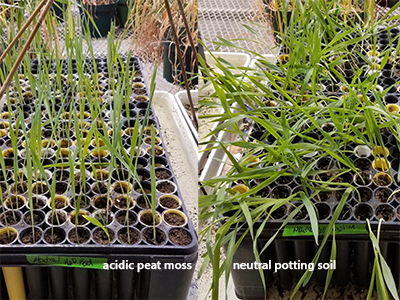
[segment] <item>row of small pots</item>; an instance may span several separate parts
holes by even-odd
[[[103,131],[103,126],[105,126],[107,133],[105,134],[113,135],[113,123],[107,115],[106,117],[101,120],[97,120],[97,122],[93,123],[89,120],[85,121],[85,120],[80,121],[75,125],[74,123],[67,120],[61,120],[59,126],[55,130],[55,134],[58,131],[70,131],[68,138],[73,138],[74,134],[73,132],[75,128],[85,132],[85,137],[88,133],[88,132],[92,127],[96,126],[97,130],[101,132]],[[132,110],[133,115],[129,119],[125,117],[122,118],[123,123],[122,126],[121,136],[132,136],[136,123],[136,119],[137,115]],[[1,137],[4,137],[8,135],[10,130],[16,130],[17,126],[14,122],[9,122],[10,113],[2,113],[2,116],[7,119],[0,121]],[[154,128],[155,135],[160,134],[157,128],[155,120],[150,113],[151,117],[146,122],[146,126],[143,130],[143,134],[146,136],[151,136],[151,124],[155,125]],[[44,130],[48,130],[53,131],[52,125],[47,124],[41,124],[42,135]],[[19,127],[19,132],[15,134],[22,138],[24,134],[20,126]],[[29,136],[29,131],[32,125],[30,121],[26,125],[27,133]],[[144,120],[142,115],[139,115],[140,124],[141,126]],[[142,129],[142,127],[139,127],[139,134]]]
[[[118,195],[128,195],[131,197],[135,195],[151,194],[151,181],[142,181],[132,184],[126,181],[117,181],[111,185],[110,193]],[[18,201],[13,197],[16,197],[25,203],[26,201],[24,197],[29,194],[27,182],[10,183],[7,193],[8,192],[10,198],[5,199],[5,208],[14,209],[12,201]],[[108,184],[104,183],[94,183],[91,187],[87,182],[84,187],[80,182],[76,182],[75,191],[77,194],[84,193],[96,195],[103,195],[107,194],[108,188]],[[156,180],[156,191],[157,195],[168,194],[175,194],[177,191],[177,186],[173,181],[167,180]],[[47,182],[38,181],[32,184],[32,193],[35,195],[39,195],[50,196],[50,190],[46,183]],[[73,193],[68,182],[61,181],[56,183],[55,189],[56,197],[68,196]],[[17,208],[20,205],[16,204]]]
[[[396,208],[390,204],[380,204],[375,207],[375,210],[369,203],[358,203],[353,207],[348,204],[345,205],[338,219],[340,221],[364,221],[367,219],[371,219],[375,218],[378,220],[381,218],[388,222],[393,222],[400,221],[400,206]],[[269,215],[276,221],[281,222],[280,220],[285,220],[290,213],[296,208],[296,204],[300,206],[301,202],[290,205],[285,205],[281,206],[273,212],[266,213],[263,219]],[[315,206],[318,213],[318,219],[322,221],[325,220],[330,220],[334,211],[336,210],[336,206],[331,209],[331,206],[325,203],[316,203]],[[308,219],[307,211],[304,207],[294,218],[296,220],[304,220]]]
[[[90,211],[81,209],[78,213],[78,217],[76,217],[76,212],[75,210],[69,213],[63,210],[56,209],[53,211],[48,211],[46,214],[42,211],[38,210],[25,212],[23,216],[19,211],[6,211],[0,215],[0,224],[4,226],[23,227],[34,225],[41,227],[51,227],[76,225],[83,226],[87,226],[91,223],[83,217],[86,216],[91,216],[95,218],[105,225],[109,226],[113,224],[127,226],[135,226],[139,224],[142,226],[158,226],[163,222],[171,227],[185,227],[188,221],[187,217],[181,210],[173,209],[164,210],[161,214],[157,211],[155,211],[155,221],[151,210],[140,210],[138,214],[134,211],[119,210],[115,213],[101,209],[95,210],[92,214]]]
[[[42,59],[40,62],[39,60],[34,58],[30,61],[31,65],[32,66],[36,66],[40,64],[47,64],[45,65],[53,64],[57,61],[63,62],[61,63],[64,64],[69,64],[70,61],[73,65],[77,63],[77,61],[75,58],[61,59],[58,60],[54,59],[53,60],[47,59]],[[85,59],[85,63],[91,65],[96,64],[107,65],[107,58],[103,57],[97,57],[95,58],[87,58]],[[140,65],[139,60],[135,57],[131,56],[133,57],[130,57],[129,62],[127,57],[121,57],[121,60],[123,64],[134,65],[140,67]]]
[[[397,194],[400,190],[400,189],[393,189],[388,186],[370,185],[359,185],[357,191],[353,191],[352,195],[350,195],[349,199],[355,199],[364,202],[373,202],[377,203],[382,202],[387,203],[391,203],[397,200]],[[286,184],[282,185],[277,185],[271,184],[263,188],[256,193],[257,196],[268,198],[282,199],[287,198],[300,192],[305,192],[303,187],[300,185],[293,184],[293,187]],[[335,192],[331,191],[320,191],[316,194],[311,189],[307,189],[306,196],[313,196],[312,200],[316,202],[333,202],[340,201],[344,193],[344,189],[336,189]],[[248,192],[249,188],[243,184],[238,184],[231,187],[232,192],[229,194],[234,195],[237,191],[241,194]],[[257,182],[251,182],[251,185],[258,186]],[[331,186],[335,188],[335,185]]]
[[[66,180],[70,177],[70,171],[69,160],[67,159],[57,161],[46,158],[41,160],[42,165],[47,178],[51,179],[53,175],[52,172],[56,172],[56,180],[63,178],[61,181]],[[88,180],[99,181],[108,180],[110,170],[108,165],[97,165],[95,164],[93,169],[89,161],[85,159],[85,163],[89,163],[85,168],[85,176]],[[169,160],[166,157],[160,156],[154,156],[155,163],[156,175],[156,179],[171,179]],[[139,176],[143,176],[147,178],[149,161],[150,156],[141,151],[139,154],[143,156],[135,156],[131,157],[132,160]],[[14,163],[14,159],[4,159],[6,170],[5,177],[2,171],[0,173],[0,181],[5,181],[12,183]],[[124,176],[128,172],[123,167],[121,168],[122,164],[117,159],[116,165],[112,171],[117,178],[122,178],[121,176],[129,177],[128,175]],[[23,159],[17,160],[18,168],[23,168],[26,162]],[[20,170],[17,176],[20,179],[26,180],[26,176]],[[38,171],[37,175],[33,176],[36,180],[40,180],[43,178],[41,173]],[[74,169],[74,177],[78,177],[81,172],[79,169]],[[161,174],[164,169],[168,174]],[[110,163],[106,160],[101,160],[101,162]],[[111,180],[114,180],[113,176],[111,176]],[[130,155],[129,150],[126,154]],[[117,173],[119,169],[121,172]],[[133,154],[137,154],[137,150],[136,152]],[[56,164],[56,167],[52,166]]]
[[[101,228],[95,228],[91,230],[84,227],[70,228],[67,234],[64,229],[59,227],[49,228],[43,231],[37,227],[29,227],[19,233],[15,228],[10,227],[0,229],[0,237],[8,236],[9,242],[5,244],[2,238],[3,243],[0,246],[8,246],[18,244],[31,245],[36,246],[42,243],[47,246],[50,245],[58,245],[67,243],[74,244],[85,245],[92,244],[97,246],[104,245],[140,245],[143,241],[144,245],[161,246],[166,245],[169,241],[173,245],[186,246],[192,243],[193,238],[188,230],[184,228],[175,228],[169,229],[167,233],[160,228],[156,228],[156,241],[152,240],[153,231],[153,227],[146,227],[139,231],[133,227],[129,227],[129,235],[128,232],[128,227],[124,227],[118,230],[117,235],[111,228],[106,228],[110,236],[110,240]],[[185,238],[182,241],[182,236]],[[78,238],[76,233],[78,231]]]
[[[42,158],[43,165],[47,168],[46,164],[50,165],[55,163],[66,164],[72,156],[75,149],[61,148],[59,154],[56,150],[50,149],[43,149],[38,157]],[[102,148],[96,148],[92,146],[88,146],[90,157],[85,158],[85,162],[95,161],[109,162],[110,158],[108,150],[102,150]],[[4,159],[6,166],[12,167],[14,159],[17,160],[19,165],[23,166],[26,158],[26,150],[19,145],[18,155],[16,156],[11,153],[11,148],[5,149],[7,155]],[[146,152],[142,147],[138,153],[137,147],[132,154],[130,148],[123,151],[129,156],[139,156],[139,163],[148,166],[147,159],[152,156],[152,147],[148,147]],[[155,156],[159,162],[158,164],[169,165],[161,161],[165,153],[164,148],[155,145]],[[5,144],[8,147],[8,143],[1,139],[0,140],[0,148]],[[66,167],[60,165],[56,169],[62,169]],[[127,142],[123,144],[131,146]],[[33,155],[30,152],[30,157]],[[99,168],[105,168],[103,167],[99,166]],[[82,142],[81,146],[83,146]]]
[[[48,197],[41,195],[34,195],[32,198],[32,211],[48,211],[53,209],[53,204],[55,209],[64,209],[67,211],[72,211],[76,209],[78,202],[80,208],[91,211],[93,209],[109,209],[115,211],[122,209],[136,210],[149,209],[151,206],[151,196],[140,196],[135,198],[130,196],[124,195],[109,196],[105,195],[95,195],[91,197],[86,194],[81,196],[77,194],[74,198],[58,195],[54,195],[54,201]],[[24,197],[19,195],[17,196],[10,196],[11,199],[16,202],[14,205],[9,203],[9,198],[6,199],[2,208],[2,211],[7,211],[11,213],[19,211],[30,211],[30,202]],[[156,207],[162,209],[180,209],[182,204],[181,200],[178,196],[171,194],[164,194],[157,197]]]
[[[69,153],[74,151],[80,141],[81,148],[86,143],[86,139],[82,137],[79,141],[75,138],[65,139],[67,138],[62,138],[57,141],[53,139],[46,139],[42,140],[40,149],[36,149],[41,151],[39,157],[53,159],[56,157],[58,148],[61,149],[60,157],[68,157]],[[3,148],[2,152],[4,158],[13,158],[17,156],[22,159],[26,158],[26,141],[20,140],[17,146],[23,150],[16,150],[17,154],[12,147],[8,148]],[[105,142],[99,138],[100,139],[91,139],[88,149],[93,157],[97,157],[106,158],[107,155],[101,155],[104,153],[97,153],[102,150],[109,152],[102,147],[106,146]],[[126,145],[125,149],[127,153],[130,153],[130,148],[133,136],[131,135],[133,128],[128,128],[128,129],[120,133],[123,145]],[[142,144],[145,148],[140,148],[140,156],[144,156],[146,153],[151,155],[151,151],[152,137],[144,135],[143,144]],[[162,140],[158,137],[154,138],[155,149],[159,149],[162,148]],[[8,139],[3,136],[0,142],[0,146],[8,146],[10,143],[12,138]],[[4,130],[0,130],[0,135],[5,134]],[[108,132],[113,135],[113,129]],[[158,152],[158,156],[163,155],[163,150],[160,155]],[[29,152],[33,152],[31,148]]]

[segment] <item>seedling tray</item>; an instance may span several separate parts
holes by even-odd
[[[345,183],[356,188],[360,196],[354,191],[350,194],[336,224],[335,236],[337,248],[336,270],[334,274],[334,284],[342,288],[353,282],[358,288],[365,288],[369,285],[374,256],[369,237],[366,219],[370,220],[372,229],[376,232],[380,218],[384,219],[380,229],[380,248],[393,274],[397,288],[400,289],[400,265],[398,253],[400,245],[400,198],[394,191],[400,191],[399,168],[400,152],[394,136],[388,130],[382,129],[381,133],[385,146],[372,149],[366,145],[350,142],[342,150],[350,161],[359,171],[343,173],[341,163],[330,157],[319,158],[318,152],[303,158],[316,163],[311,169],[317,173],[313,179],[325,182],[332,179],[331,191],[320,191],[316,196],[313,190],[302,186],[300,174],[286,174],[255,194],[262,197],[280,199],[286,198],[302,190],[317,208],[320,229],[324,229],[330,222],[334,211],[347,187],[339,187],[336,183]],[[310,264],[319,247],[315,243],[307,211],[305,207],[278,233],[275,239],[260,257],[262,263],[272,262],[281,264],[296,261]],[[383,99],[389,110],[396,108],[389,105],[400,105],[399,90],[395,83],[399,81],[399,68],[389,63],[381,71],[373,64],[379,64],[378,54],[374,53],[370,46],[366,45],[362,54],[368,57],[372,63],[370,67],[360,58],[357,64],[358,69],[364,68],[358,80],[362,81],[379,71],[377,92],[390,89]],[[231,270],[235,286],[235,291],[240,299],[264,299],[265,293],[258,270]],[[268,218],[257,244],[259,252],[281,226],[283,222],[295,207],[303,201],[292,201],[273,212],[269,217],[265,213],[254,225],[254,231]],[[317,131],[311,123],[304,125],[292,143],[314,143],[324,138],[324,133],[334,137],[340,134],[328,117],[324,123],[318,124],[322,128]],[[270,270],[265,270],[266,286],[275,283],[285,289],[292,288],[294,283],[301,278],[306,270],[279,270],[277,274]],[[349,68],[343,70],[346,82],[333,84],[327,80],[321,82],[322,93],[328,98],[339,99],[346,94],[343,86],[355,80],[355,72]],[[253,263],[257,260],[254,255],[252,238],[245,236],[233,258],[233,263]],[[250,141],[267,144],[272,147],[277,140],[260,126],[253,126]],[[400,32],[399,28],[394,28],[388,33],[383,30],[378,34],[377,44],[380,51],[396,45],[391,42]],[[332,239],[328,240],[317,263],[329,263]],[[229,187],[241,191],[240,185],[244,184],[251,188],[259,185],[264,179],[245,182],[233,182]],[[325,287],[326,270],[317,270],[314,277],[318,286]],[[290,54],[281,48],[276,65],[285,64]],[[246,232],[245,220],[237,234],[236,241]],[[272,84],[267,83],[274,94],[284,100]],[[280,117],[279,105],[275,103],[275,116]],[[254,154],[261,162],[264,156],[260,152]],[[368,92],[366,96],[373,100],[373,92]],[[320,243],[324,234],[323,230],[319,234]],[[231,211],[225,216],[232,216]],[[363,94],[358,99],[362,101]],[[318,189],[318,183],[313,187]]]
[[[85,226],[89,231],[90,236],[89,240],[78,246],[70,241],[68,234],[75,226],[69,219],[71,212],[75,211],[71,185],[64,181],[60,181],[60,186],[68,187],[64,190],[60,187],[59,195],[65,196],[69,202],[67,206],[56,211],[67,218],[63,224],[53,226],[54,230],[58,231],[63,241],[57,244],[52,244],[45,241],[43,233],[51,227],[47,219],[52,210],[48,203],[49,191],[38,196],[46,202],[43,208],[33,210],[44,219],[36,227],[42,234],[40,242],[28,246],[21,241],[25,234],[32,227],[23,220],[25,215],[30,215],[28,199],[21,207],[14,208],[15,213],[19,215],[21,220],[16,224],[12,225],[18,232],[18,237],[10,244],[1,246],[2,256],[2,264],[8,264],[7,254],[21,255],[19,264],[24,264],[26,253],[56,253],[81,254],[85,253],[108,254],[146,254],[183,255],[194,254],[197,249],[197,240],[195,231],[189,219],[165,146],[166,145],[160,133],[160,125],[152,107],[148,125],[154,124],[160,144],[158,146],[164,148],[162,155],[156,157],[156,164],[163,166],[163,170],[170,176],[164,180],[176,189],[170,194],[180,199],[180,205],[177,209],[185,215],[187,219],[186,225],[178,227],[192,239],[189,244],[182,246],[173,243],[169,237],[170,231],[179,228],[170,225],[163,220],[157,228],[163,231],[165,236],[165,241],[159,245],[152,245],[145,240],[142,235],[143,231],[150,227],[139,221],[139,216],[146,208],[140,205],[137,200],[142,196],[137,186],[132,182],[133,188],[129,194],[135,201],[134,205],[129,210],[133,220],[130,226],[136,229],[140,237],[134,245],[123,244],[118,234],[125,226],[119,223],[116,219],[120,214],[126,213],[125,209],[120,208],[116,202],[121,194],[114,189],[110,190],[112,220],[106,228],[114,232],[115,238],[110,245],[101,245],[93,239],[93,233],[96,229],[92,223]],[[135,74],[133,81],[133,92],[128,107],[123,107],[122,115],[123,145],[126,150],[130,147],[130,138],[126,133],[134,123],[136,117],[140,117],[141,123],[148,103],[149,92],[142,76],[142,65],[136,57],[123,61],[131,75]],[[102,113],[102,118],[106,123],[110,121],[112,106],[112,93],[109,88],[118,77],[110,78],[111,72],[108,68],[106,59],[98,58],[94,60],[86,59],[85,68],[88,73],[93,72],[93,65],[97,65],[98,81],[105,108]],[[82,204],[80,209],[91,215],[103,208],[95,204],[94,199],[105,192],[97,191],[93,172],[97,171],[89,168],[90,176],[87,182],[86,192],[82,193],[89,202],[85,208]],[[11,106],[11,112],[5,104],[2,108],[2,112],[10,113],[16,110],[19,105],[26,114],[26,127],[30,126],[30,115],[36,109],[34,96],[28,101],[19,101]],[[137,170],[140,175],[149,179],[150,175],[149,161],[150,155],[146,152],[150,146],[147,135],[147,145],[144,141],[141,146],[139,162],[140,166]],[[47,67],[51,76],[56,74],[54,62],[48,60],[40,63],[36,60],[32,60],[30,68],[32,74],[36,74]],[[49,154],[42,162],[45,169],[51,172],[61,172],[61,169],[50,166],[56,163],[52,150],[56,151],[59,144],[48,148]],[[19,166],[24,166],[24,147],[21,142],[18,148],[18,162]],[[1,151],[10,148],[10,137],[8,133],[1,140]],[[21,76],[20,83],[25,94],[30,90],[29,81]],[[91,125],[91,118],[83,119],[84,123],[78,125],[84,130],[89,130]],[[116,172],[107,165],[109,161],[107,156],[100,160],[107,166],[101,169],[107,172]],[[0,119],[6,133],[12,125],[9,119]],[[158,202],[156,210],[161,216],[167,209]],[[68,63],[66,59],[63,65],[62,74],[66,76],[68,71]],[[111,187],[118,181],[127,181],[115,176],[111,177]],[[9,188],[3,195],[5,202],[12,193]],[[10,210],[5,203],[0,209],[3,214]],[[48,138],[45,125],[41,139]],[[75,60],[71,66],[73,73],[77,73]],[[148,180],[143,180],[142,184],[149,189],[150,185]],[[78,150],[73,143],[68,149],[73,152]],[[12,176],[6,181],[10,187],[14,182]],[[56,110],[61,109],[62,103],[54,103]],[[59,92],[65,95],[71,92],[66,88]],[[165,194],[157,190],[157,200]],[[27,198],[27,192],[23,192],[18,195]],[[121,70],[120,66],[113,66],[114,71]],[[76,138],[73,134],[70,141],[75,142]],[[6,160],[6,164],[13,162],[11,158]],[[157,178],[157,186],[163,181]],[[90,151],[94,150],[95,146],[89,146]],[[126,118],[129,110],[130,119]],[[127,173],[127,169],[119,172]],[[1,228],[6,227],[1,222]],[[47,120],[44,114],[43,121]],[[79,78],[74,74],[75,80]],[[97,157],[91,161],[96,162]]]

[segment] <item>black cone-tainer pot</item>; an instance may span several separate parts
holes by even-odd
[[[400,291],[400,197],[392,192],[400,190],[400,184],[398,175],[400,154],[395,137],[387,130],[381,130],[385,148],[372,149],[366,145],[350,142],[343,150],[347,157],[359,171],[359,175],[354,172],[343,173],[340,163],[330,157],[320,158],[316,154],[308,156],[307,160],[319,159],[312,170],[320,172],[318,179],[327,182],[331,176],[337,176],[332,185],[333,191],[321,192],[311,199],[312,190],[305,191],[298,176],[281,176],[274,182],[256,194],[261,197],[283,199],[303,190],[317,208],[319,219],[319,229],[324,228],[328,225],[337,206],[342,198],[345,188],[338,187],[335,182],[347,183],[357,188],[358,194],[355,190],[350,194],[336,223],[335,237],[337,250],[336,265],[332,281],[333,285],[344,290],[350,283],[363,290],[369,287],[375,257],[370,238],[366,220],[370,220],[372,230],[376,233],[380,218],[384,219],[380,232],[380,250],[392,272],[397,290]],[[267,288],[274,284],[285,290],[291,290],[307,270],[278,270],[274,274],[274,265],[292,262],[310,263],[320,247],[316,245],[306,209],[304,207],[278,234],[272,243],[259,257],[262,263],[270,263],[272,268],[263,270]],[[252,264],[256,261],[251,237],[247,235],[241,243],[234,256],[231,271],[237,296],[241,299],[265,299],[265,293],[259,271],[255,269],[242,269],[234,268],[235,264]],[[357,80],[362,80],[374,72],[379,72],[378,83],[383,90],[390,89],[383,99],[388,109],[393,112],[400,104],[400,88],[395,84],[398,80],[400,65],[388,64],[380,71],[372,70],[363,72]],[[258,240],[257,248],[260,253],[269,239],[273,236],[296,205],[303,203],[293,200],[291,205],[286,205],[274,211],[265,226]],[[291,143],[313,143],[324,138],[323,133],[316,129],[312,131],[307,123],[299,133],[305,137]],[[326,97],[332,97],[332,101],[344,95],[341,81],[334,84],[330,81],[322,82],[322,90]],[[379,52],[393,45],[391,41],[400,33],[399,28],[393,28],[389,31],[383,30],[378,35]],[[252,139],[273,146],[277,139],[264,130],[261,126],[257,126],[250,135]],[[317,263],[330,263],[332,237],[330,237],[324,247]],[[312,282],[323,288],[325,284],[327,271],[315,269]],[[335,125],[327,117],[326,124],[319,124],[325,134],[337,135]],[[290,56],[286,49],[280,48],[277,65],[285,64]],[[345,78],[350,83],[354,76],[354,70],[344,69]],[[242,190],[256,186],[264,180],[251,180]],[[373,62],[377,53],[371,53],[371,46],[363,50]],[[255,231],[265,219],[265,215],[253,225]],[[235,240],[245,233],[246,223],[244,225]],[[367,63],[359,61],[357,67],[362,68]],[[321,231],[319,245],[325,233]],[[276,115],[280,116],[279,107],[276,107]],[[258,158],[262,160],[263,155],[259,153]],[[232,183],[231,188],[240,184]],[[237,192],[242,188],[236,187]],[[366,97],[373,97],[372,93]]]
[[[79,7],[83,32],[86,32],[87,27],[91,36],[95,38],[99,38],[106,37],[111,28],[115,16],[115,12],[118,5],[119,0],[116,0],[109,4],[98,5],[86,4],[81,2]]]
[[[49,201],[50,193],[44,182],[37,180],[33,182],[34,200],[32,213],[34,217],[34,229],[27,190],[21,190],[16,196],[13,176],[0,176],[0,187],[6,186],[5,179],[10,187],[3,192],[4,203],[0,211],[0,230],[6,230],[5,220],[11,220],[11,210],[17,217],[11,226],[17,235],[10,243],[0,245],[0,263],[1,267],[16,266],[23,267],[26,280],[27,295],[31,299],[109,299],[113,298],[122,299],[185,299],[188,293],[197,258],[197,235],[188,215],[161,133],[159,122],[151,106],[148,126],[154,125],[158,150],[155,157],[157,198],[156,212],[158,225],[156,226],[157,242],[152,241],[153,228],[143,216],[151,212],[137,183],[133,182],[128,172],[121,163],[110,170],[108,153],[100,157],[96,155],[87,158],[93,167],[87,167],[86,186],[75,186],[76,194],[73,198],[68,170],[54,166],[57,162],[54,154],[59,146],[65,153],[79,151],[73,129],[70,136],[65,134],[67,130],[60,121],[57,143],[48,147],[41,161],[47,175],[55,174],[57,199],[62,200],[54,211],[58,221],[53,217]],[[133,77],[133,93],[128,106],[122,105],[122,146],[129,150],[132,138],[131,132],[137,117],[143,125],[143,117],[149,104],[149,92],[142,76],[142,67],[138,58],[123,61]],[[98,75],[99,90],[98,95],[106,106],[101,117],[107,125],[105,135],[112,136],[111,113],[114,104],[109,88],[117,78],[108,78],[111,71],[107,69],[107,60],[98,58],[93,61],[89,58],[84,64],[89,77],[96,64]],[[137,162],[137,172],[143,188],[151,190],[150,175],[151,147],[150,128],[145,128],[140,149],[136,149]],[[24,105],[17,101],[11,105],[14,111],[20,106],[23,111],[28,129],[31,115],[36,109],[34,96],[30,92],[29,81],[20,76],[20,83],[23,90]],[[77,199],[80,198],[80,214],[90,215],[104,221],[111,238],[109,245],[101,242],[102,230],[89,222],[74,226]],[[1,150],[6,154],[10,146],[10,137],[7,132],[13,125],[11,119],[0,119],[0,126],[5,134],[0,138]],[[32,74],[39,74],[45,62],[51,75],[56,73],[54,62],[33,60],[30,65]],[[20,169],[26,164],[26,146],[22,141],[18,146],[17,160]],[[94,123],[90,114],[84,114],[84,120],[74,125],[88,131]],[[126,269],[103,270],[104,263],[118,263]],[[49,143],[49,128],[45,124],[42,128],[42,142]],[[67,75],[68,67],[76,74],[76,61],[72,60],[72,66],[66,66],[65,60],[62,74]],[[103,180],[111,173],[111,189],[107,199],[107,186]],[[57,92],[69,95],[74,92],[69,84]],[[53,103],[55,111],[62,110],[63,102],[56,98]],[[179,223],[170,223],[171,213],[180,216],[183,221]],[[138,270],[137,265],[147,263],[158,268]],[[26,242],[33,230],[37,233],[37,240],[33,243]],[[13,172],[13,159],[6,159],[9,175]],[[90,141],[89,152],[96,152],[95,141]],[[5,105],[0,116],[5,117],[9,111]],[[133,199],[129,207],[126,198],[127,194]],[[76,244],[76,233],[83,240]],[[124,221],[129,215],[129,230]],[[49,116],[43,113],[43,123]],[[113,66],[115,72],[122,66]],[[106,211],[108,200],[110,211]],[[75,81],[80,79],[74,74]],[[10,98],[15,97],[11,91]],[[75,177],[79,174],[74,171]]]

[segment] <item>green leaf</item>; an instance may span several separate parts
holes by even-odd
[[[90,216],[84,215],[82,215],[85,219],[94,225],[100,227],[106,234],[109,240],[110,240],[110,236],[106,227],[102,226],[104,225],[102,224],[95,218]]]

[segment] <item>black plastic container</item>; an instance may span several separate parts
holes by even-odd
[[[358,148],[366,145],[350,142],[343,147],[348,159],[359,170],[359,174],[351,171],[343,174],[343,168],[338,161],[328,156],[321,158],[316,152],[302,158],[309,163],[316,162],[310,170],[316,173],[313,177],[316,181],[333,181],[329,186],[332,191],[320,191],[314,198],[309,197],[318,212],[320,229],[329,224],[336,208],[342,198],[345,188],[336,183],[347,183],[357,188],[360,198],[355,191],[350,194],[336,224],[340,228],[353,228],[358,230],[345,232],[336,231],[336,267],[332,281],[336,287],[345,289],[350,283],[360,289],[367,289],[370,283],[375,256],[373,251],[366,219],[370,220],[372,230],[376,233],[380,217],[384,219],[380,229],[380,250],[392,272],[397,290],[400,291],[400,271],[398,250],[400,246],[400,197],[391,194],[400,189],[398,180],[399,162],[399,152],[395,137],[385,128],[381,128],[381,134],[386,149],[369,149],[369,153]],[[302,235],[297,233],[312,227],[305,209],[297,214],[277,235],[275,239],[260,256],[261,263],[270,263],[273,269],[276,262],[281,264],[292,262],[310,263],[318,250],[313,234]],[[263,287],[259,271],[255,269],[237,269],[234,264],[253,264],[257,261],[253,250],[254,244],[249,233],[241,243],[234,256],[231,271],[238,299],[265,299],[266,293]],[[301,187],[300,173],[281,177],[259,191],[257,195],[266,198],[284,199],[306,188]],[[302,201],[291,201],[287,205],[272,213],[257,241],[257,247],[259,252],[281,226],[287,215]],[[263,270],[267,289],[275,283],[279,291],[292,289],[307,270],[279,270],[275,273],[269,269]],[[308,124],[304,125],[301,130],[295,130],[300,135],[305,136],[302,142],[313,144],[329,135],[334,139],[339,137],[338,130],[327,115],[326,123],[319,122],[318,127]],[[386,65],[377,81],[381,88],[390,90],[383,99],[388,104],[399,104],[398,73],[394,65]],[[346,82],[341,82],[337,79],[321,81],[320,92],[333,103],[346,95],[346,85],[354,79],[355,73],[347,67],[343,73]],[[372,68],[378,60],[372,50],[365,46],[368,62],[360,58],[357,67],[364,70],[358,79],[363,80],[381,70]],[[261,127],[256,125],[249,137],[249,141],[267,144],[268,148],[280,142]],[[330,263],[332,237],[329,237],[321,253],[318,263]],[[325,284],[327,271],[315,269],[311,283],[323,288]],[[276,63],[281,68],[288,60],[288,50],[281,47],[279,52],[281,56]],[[387,48],[391,43],[387,33],[382,33],[378,37]],[[366,96],[373,102],[373,93],[358,94],[355,101],[365,101]],[[244,221],[236,237],[238,241],[246,230],[247,225]],[[265,221],[265,214],[254,224],[253,231],[256,232],[260,224]],[[314,191],[308,186],[307,196],[319,190],[320,184],[314,183]],[[285,234],[285,230],[292,227],[299,229],[296,234]],[[252,180],[248,187],[253,188],[264,181]],[[390,35],[393,39],[400,32],[397,28]],[[256,157],[262,162],[263,155],[259,152]],[[324,234],[319,234],[319,245]],[[365,134],[366,142],[370,139]],[[384,156],[389,160],[387,165]],[[232,188],[237,183],[231,183]]]
[[[112,4],[104,5],[86,5],[81,2],[79,7],[80,11],[82,26],[82,31],[85,32],[87,27],[89,28],[89,32],[93,38],[99,38],[106,37],[111,28],[112,23],[115,15],[115,11],[117,7],[119,0],[115,0]],[[98,31],[96,30],[95,26],[97,27]],[[91,19],[93,19],[94,25]],[[82,6],[84,9],[83,11]]]
[[[32,212],[26,200],[28,196],[25,183],[13,184],[13,158],[8,158],[6,164],[10,166],[9,176],[0,178],[0,187],[5,179],[10,186],[8,192],[3,190],[4,204],[0,211],[8,212],[12,206],[19,219],[8,225],[19,234],[13,241],[6,245],[0,245],[0,266],[23,266],[27,282],[27,291],[31,299],[63,299],[67,298],[84,299],[94,298],[99,299],[131,299],[135,297],[139,299],[184,299],[187,295],[197,259],[197,234],[188,216],[161,132],[159,122],[151,106],[149,124],[154,124],[157,146],[161,149],[155,158],[156,170],[157,203],[163,195],[178,199],[178,204],[173,207],[157,204],[156,213],[160,218],[156,229],[161,239],[155,243],[145,232],[152,232],[153,227],[140,217],[150,208],[139,204],[143,193],[132,181],[132,177],[119,160],[112,170],[109,164],[109,154],[96,149],[102,146],[93,140],[88,148],[92,154],[84,159],[94,164],[85,170],[86,186],[79,185],[77,178],[83,175],[81,170],[74,172],[76,194],[74,199],[69,181],[70,172],[61,166],[51,166],[58,162],[52,153],[59,147],[67,152],[80,151],[74,133],[63,118],[68,119],[68,110],[64,112],[56,132],[57,143],[53,143],[44,135],[52,127],[48,124],[42,127],[42,155],[46,144],[48,155],[42,157],[42,164],[49,179],[56,180],[55,198],[58,202],[54,212],[59,218],[54,218],[49,200],[50,192],[44,181],[35,177],[33,188],[36,194]],[[130,127],[138,117],[141,125],[145,122],[139,112],[149,106],[149,92],[142,76],[143,70],[140,60],[132,57],[129,61],[124,58],[123,63],[130,69],[130,75],[141,80],[134,80],[132,96],[126,109],[130,112],[130,120],[123,112],[121,137],[126,149],[130,147],[129,141],[134,138]],[[130,263],[134,269],[105,270],[90,268],[82,268],[79,264],[69,268],[65,264],[49,263],[39,264],[30,255],[40,257],[55,256],[70,263],[80,261],[84,257],[95,260],[101,258],[108,263]],[[150,177],[151,146],[148,142],[149,129],[145,127],[142,146],[134,152],[138,159],[138,172],[143,188],[151,188]],[[96,66],[104,69],[96,80],[101,87],[99,95],[104,103],[109,100],[110,92],[107,87],[110,80],[106,59],[86,60],[88,73]],[[111,241],[100,240],[102,229],[88,222],[75,226],[74,215],[78,196],[82,198],[79,214],[83,214],[100,217],[111,236]],[[110,137],[114,134],[111,122],[111,110],[115,102],[110,101],[101,114],[107,130],[97,127],[103,134]],[[76,125],[83,132],[96,124],[89,113]],[[20,168],[25,164],[26,146],[21,142],[18,146],[17,160]],[[160,269],[138,271],[137,263],[160,263]],[[181,215],[185,222],[172,225],[165,216],[172,213]],[[33,243],[26,239],[32,232],[32,214],[34,215],[36,237]],[[33,60],[30,65],[39,70],[46,64],[51,65],[51,61],[40,62]],[[13,128],[13,121],[0,118],[0,127]],[[109,191],[101,176],[112,173]],[[67,89],[74,97],[73,83],[57,91],[64,94]],[[84,239],[76,243],[73,238],[77,231]],[[30,112],[26,117],[26,127],[30,127]],[[184,243],[176,238],[183,235],[187,239]],[[133,200],[128,208],[127,193]],[[10,147],[2,143],[1,151]],[[129,226],[124,222],[129,214]],[[18,195],[13,195],[15,188],[19,190]],[[1,140],[10,140],[6,134]],[[4,106],[2,112],[8,112],[8,108]],[[167,263],[177,268],[169,269]],[[6,227],[0,222],[0,230]],[[31,96],[33,105],[36,96]],[[128,227],[131,239],[127,238]],[[108,201],[110,210],[106,211]],[[96,163],[107,164],[101,166]]]
[[[198,66],[194,62],[194,54],[192,50],[191,46],[186,47],[182,46],[180,48],[185,66],[184,71],[181,65],[176,52],[176,46],[171,31],[167,30],[163,39],[162,43],[164,51],[163,61],[164,63],[163,76],[168,82],[180,84],[184,82],[182,72],[185,71],[187,75],[189,84],[197,85],[198,81]],[[182,39],[182,34],[178,37]],[[196,50],[198,51],[198,47]]]
[[[67,4],[58,1],[54,1],[51,7],[51,10],[54,14],[55,15],[58,22],[64,22],[65,18],[65,15],[67,7],[68,7]]]

